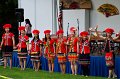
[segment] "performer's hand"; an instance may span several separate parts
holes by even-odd
[[[17,49],[17,47],[15,46],[13,46],[13,49]]]
[[[31,50],[28,50],[28,54],[29,56],[31,52],[29,51]]]
[[[46,58],[46,54],[44,54],[43,57]]]
[[[118,36],[120,36],[120,30],[118,33]]]
[[[66,56],[65,52],[64,55],[65,56]]]
[[[89,28],[89,31],[92,31],[93,28]]]
[[[58,55],[54,54],[55,57],[58,57],[56,56]]]
[[[40,53],[39,55],[41,58],[42,54],[42,53]]]
[[[93,29],[97,30],[99,26],[98,25]]]

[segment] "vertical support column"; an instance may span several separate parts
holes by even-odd
[[[21,8],[21,0],[18,0],[18,8]]]
[[[36,0],[33,1],[35,1],[34,4],[35,2],[34,7],[34,13],[35,11],[34,15],[35,21],[34,19],[35,26],[34,26],[36,30],[36,18],[37,20],[36,16],[37,18],[36,11]]]
[[[85,10],[85,29],[87,32],[90,27],[90,10]]]
[[[56,14],[56,10],[57,4],[57,0],[52,0],[52,34],[55,34],[57,30],[57,22],[56,17],[57,19]]]

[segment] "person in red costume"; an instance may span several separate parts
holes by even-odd
[[[80,33],[80,37],[81,37],[79,44],[79,57],[78,55],[79,60],[78,58],[79,64],[81,64],[81,69],[83,72],[83,76],[87,76],[86,77],[88,76],[90,71],[89,67],[90,61],[90,45],[89,47],[90,43],[89,45],[90,37],[88,37],[88,32],[86,31],[84,31]]]
[[[12,56],[13,48],[15,47],[15,43],[14,34],[9,31],[10,29],[11,28],[12,28],[11,24],[6,24],[2,27],[5,29],[5,33],[2,35],[2,39],[1,46],[0,46],[2,49],[4,62],[4,68],[6,68],[7,64],[7,58],[10,57],[10,70],[12,67]]]
[[[68,59],[71,65],[72,74],[77,75],[77,63],[76,63],[78,60],[77,51],[78,53],[78,37],[76,37],[76,33],[77,29],[75,27],[71,27],[70,30],[71,33],[70,36],[67,41],[68,47]]]
[[[58,62],[60,65],[61,72],[64,74],[66,69],[65,63],[66,61],[66,51],[67,47],[66,42],[67,44],[67,38],[66,40],[63,36],[64,31],[62,30],[58,30],[60,31],[57,31],[58,38],[56,42],[56,53],[58,58]]]
[[[40,34],[39,30],[33,30],[33,32],[32,32],[34,35],[34,37],[32,41],[31,42],[30,52],[31,60],[33,63],[33,68],[36,70],[34,71],[38,71],[40,66],[40,57],[42,53],[42,46],[41,48],[42,42],[39,37],[39,32]]]
[[[114,31],[112,28],[106,28],[105,30],[106,36],[99,35],[97,31],[98,25],[96,28],[96,33],[98,37],[104,40],[105,40],[105,46],[104,44],[105,48],[104,46],[105,55],[106,65],[108,67],[109,71],[108,79],[109,78],[113,77],[114,78],[118,76],[116,75],[114,69],[115,63],[114,59],[115,61],[115,55],[113,49],[114,51],[114,41],[118,39],[120,36],[120,34],[116,37],[113,38],[112,35]]]
[[[24,70],[26,67],[26,60],[28,53],[29,46],[28,48],[29,41],[29,37],[25,34],[25,27],[24,26],[20,26],[18,29],[20,32],[19,38],[19,42],[17,46],[18,46],[18,56],[20,64],[21,70]]]
[[[49,72],[53,72],[54,70],[54,62],[55,54],[54,45],[54,41],[55,40],[51,39],[50,34],[51,31],[49,30],[45,30],[44,32],[45,36],[44,45],[44,52],[45,56],[48,60],[48,62]]]

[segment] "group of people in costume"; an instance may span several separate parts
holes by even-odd
[[[40,65],[40,57],[43,55],[48,60],[48,64],[49,72],[53,72],[54,70],[54,61],[55,57],[58,57],[58,62],[60,65],[61,72],[64,74],[66,71],[66,64],[65,64],[67,60],[70,62],[72,74],[75,75],[77,75],[78,67],[78,62],[81,66],[81,68],[83,72],[83,75],[87,77],[87,76],[89,76],[90,67],[89,69],[90,59],[90,47],[91,33],[84,31],[80,32],[79,36],[76,34],[77,30],[75,27],[71,27],[70,29],[70,33],[68,37],[63,36],[64,32],[63,30],[58,30],[56,34],[57,38],[52,38],[50,34],[51,30],[46,30],[44,31],[45,37],[42,41],[39,37],[39,35],[40,31],[36,29],[32,31],[33,35],[33,38],[31,42],[29,44],[29,37],[26,35],[25,30],[25,26],[19,26],[18,31],[19,29],[20,34],[18,38],[19,40],[18,44],[16,46],[15,43],[14,34],[9,31],[12,26],[11,24],[6,24],[2,27],[5,29],[5,33],[2,35],[2,39],[0,47],[1,47],[3,53],[4,63],[4,68],[6,68],[7,59],[9,56],[10,60],[10,68],[12,68],[12,55],[13,49],[17,49],[18,51],[18,56],[21,70],[25,70],[26,66],[26,61],[27,55],[30,55],[31,57],[31,61],[33,62],[33,66],[36,72],[37,70],[38,72]],[[108,78],[115,77],[117,77],[114,71],[114,60],[115,56],[113,51],[114,47],[114,40],[116,40],[118,39],[120,35],[118,33],[118,36],[114,38],[113,39],[112,35],[114,31],[112,28],[105,28],[106,36],[104,37],[98,33],[97,28],[98,28],[97,26],[95,30],[96,34],[96,37],[105,40],[105,45],[104,49],[106,54],[105,53],[106,65],[108,66],[109,70],[109,74]]]

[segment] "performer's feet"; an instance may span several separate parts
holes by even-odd
[[[20,70],[24,70],[22,67]]]
[[[12,67],[9,68],[12,69]]]
[[[4,66],[4,70],[6,67],[7,66]]]
[[[22,69],[25,70],[25,68]]]
[[[75,75],[77,75],[76,73]]]
[[[70,75],[75,75],[73,73]]]
[[[19,70],[24,70],[22,68]]]
[[[48,71],[51,73],[52,73],[52,71]]]
[[[110,76],[107,78],[112,78]]]
[[[117,78],[117,77],[116,73],[115,76],[114,74],[112,78]]]
[[[36,69],[36,71],[39,71],[39,69]]]
[[[65,74],[65,72],[60,73],[63,74]]]

